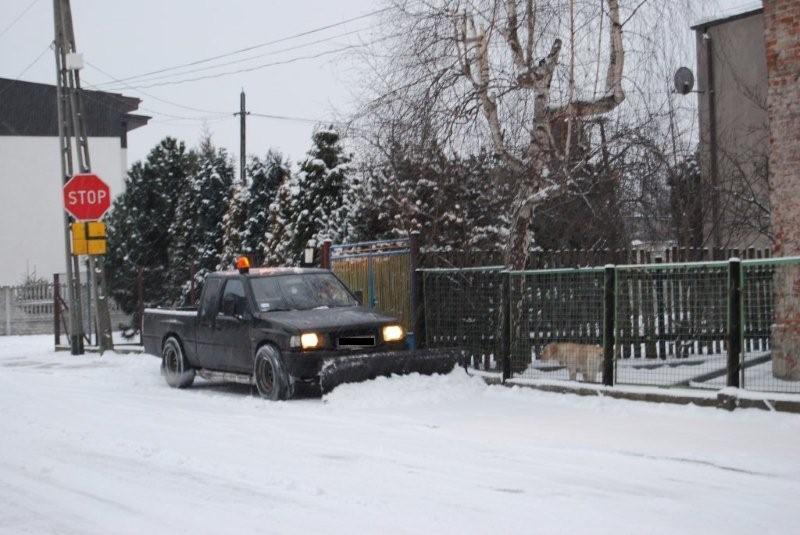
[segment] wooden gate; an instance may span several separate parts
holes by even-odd
[[[402,324],[407,330],[411,330],[411,266],[409,239],[398,239],[337,245],[331,246],[331,269],[352,291],[361,297],[363,305],[371,309],[376,309],[399,318]]]

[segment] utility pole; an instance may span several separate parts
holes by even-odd
[[[75,138],[77,165],[81,175],[92,171],[84,119],[79,72],[82,67],[82,57],[77,53],[69,0],[53,0],[55,37],[54,45],[57,71],[58,118],[62,179],[65,184],[74,174],[73,163],[72,138]],[[67,267],[67,286],[70,314],[70,345],[72,354],[84,354],[83,342],[84,338],[81,301],[80,266],[77,255],[72,254],[70,234],[71,217],[64,211],[65,250]],[[110,317],[104,284],[102,257],[90,256],[87,275],[93,283],[94,291],[88,293],[94,295],[100,351],[113,349]]]
[[[240,116],[240,180],[242,184],[246,184],[246,117],[250,113],[246,111],[245,96],[243,88],[240,94],[240,111],[234,114],[234,116]]]

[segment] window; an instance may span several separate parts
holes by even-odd
[[[258,305],[258,309],[262,312],[266,312],[278,310],[283,310],[287,309],[285,301],[278,285],[277,277],[264,277],[252,280],[252,286],[255,299]]]
[[[358,304],[348,291],[336,277],[327,273],[309,273],[251,278],[251,286],[260,311],[265,312],[279,310],[304,310],[325,307],[345,307],[354,306]]]
[[[222,298],[222,302],[219,313],[222,314],[231,315],[243,313],[245,309],[245,292],[243,283],[241,279],[232,279],[227,281]]]
[[[201,318],[206,319],[214,316],[216,312],[217,299],[219,295],[219,291],[222,281],[218,278],[207,278],[205,282],[199,314]]]

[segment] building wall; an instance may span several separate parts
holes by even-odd
[[[20,283],[28,271],[35,271],[38,276],[50,279],[53,273],[65,271],[63,220],[63,203],[61,193],[61,176],[58,137],[0,136],[0,180],[2,184],[0,199],[0,285],[12,285]],[[93,171],[106,181],[110,186],[112,197],[122,192],[127,165],[126,151],[120,147],[120,137],[89,138],[89,146]]]
[[[744,206],[740,194],[749,193],[752,185],[755,194],[766,204],[769,198],[766,168],[769,146],[769,116],[767,110],[767,68],[764,41],[764,15],[756,12],[732,20],[696,27],[698,68],[697,81],[701,147],[701,164],[707,189],[708,206],[718,202],[720,224],[714,225],[712,209],[706,211],[706,245],[739,248],[754,247],[761,248],[770,246],[769,239],[758,232],[757,224],[768,226],[769,212],[754,205]],[[715,102],[717,142],[718,189],[714,193],[711,172],[710,102],[713,96]],[[709,46],[711,51],[714,85],[709,87]],[[719,232],[719,244],[714,243],[714,228]],[[744,228],[751,222],[754,228]]]
[[[770,121],[770,180],[772,203],[772,223],[775,236],[774,253],[779,256],[800,255],[800,0],[764,0],[766,53],[769,76],[768,100]],[[791,264],[777,268],[775,285],[775,318],[773,328],[773,374],[782,379],[800,381],[800,264]]]

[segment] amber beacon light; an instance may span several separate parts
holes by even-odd
[[[237,270],[242,274],[248,274],[250,267],[250,263],[247,257],[242,256],[237,259],[235,265]]]

